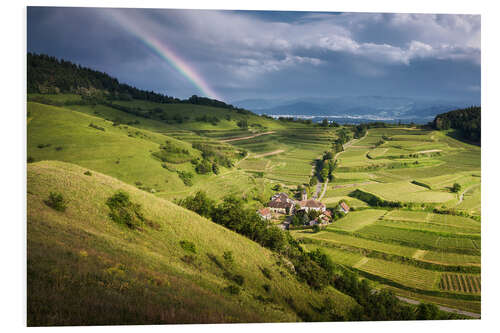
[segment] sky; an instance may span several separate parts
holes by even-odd
[[[383,96],[466,101],[480,105],[481,83],[481,20],[479,15],[302,12],[147,9],[74,8],[55,7],[28,7],[27,20],[27,48],[29,52],[48,54],[105,72],[121,81],[142,89],[151,90],[171,96],[186,98],[194,94],[231,102],[247,99],[289,99],[302,97]]]

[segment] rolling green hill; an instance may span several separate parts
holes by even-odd
[[[266,322],[329,319],[318,310],[328,300],[337,315],[343,315],[355,304],[352,299],[330,287],[319,292],[296,280],[285,259],[250,240],[178,206],[108,176],[91,170],[89,175],[84,173],[89,169],[61,162],[44,161],[28,164],[28,325],[71,325],[240,322]],[[131,202],[141,205],[144,218],[148,223],[138,230],[132,230],[113,221],[109,215],[110,209],[105,203],[118,189],[129,193]],[[45,204],[51,192],[61,193],[67,203],[66,211],[57,211]]]

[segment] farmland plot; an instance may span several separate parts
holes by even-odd
[[[439,284],[439,288],[446,291],[450,291],[464,293],[472,293],[479,294],[481,291],[481,279],[479,275],[461,274],[455,274],[447,273],[442,275]]]
[[[361,185],[360,188],[381,197],[382,198],[391,201],[433,203],[446,202],[457,198],[454,194],[445,192],[433,191],[406,181],[402,181],[394,183]]]
[[[390,220],[382,220],[377,222],[377,225],[384,225],[390,227],[405,229],[414,230],[424,230],[437,232],[462,234],[466,235],[471,234],[477,234],[480,232],[480,228],[474,228],[474,226],[468,227],[435,223],[425,222],[406,221]]]
[[[349,213],[348,215],[334,222],[329,228],[339,229],[349,231],[355,231],[375,222],[378,219],[387,212],[384,210],[372,210],[368,209]]]
[[[433,271],[412,266],[380,259],[369,258],[364,264],[358,266],[358,269],[374,275],[382,277],[406,286],[426,290],[434,290],[437,282],[440,276],[440,272]]]
[[[480,254],[477,244],[476,245],[477,240],[473,240],[468,238],[444,237],[436,233],[414,230],[395,228],[382,225],[370,224],[357,231],[360,235],[367,238],[384,242],[392,242],[407,246],[410,246],[424,249],[448,251],[458,253],[463,253],[475,255]]]
[[[396,255],[410,257],[416,252],[416,248],[407,247],[394,244],[384,243],[365,239],[348,235],[341,234],[333,232],[321,232],[317,233],[304,233],[294,234],[298,237],[310,238],[327,242],[331,242],[337,244],[343,244],[360,248],[363,248]]]

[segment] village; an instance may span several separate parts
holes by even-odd
[[[278,193],[272,196],[267,206],[257,211],[262,219],[270,221],[278,221],[278,225],[281,229],[288,230],[291,228],[304,228],[316,226],[323,227],[327,225],[349,213],[350,209],[346,202],[342,201],[332,209],[327,209],[325,204],[315,199],[307,199],[307,193],[304,189],[301,193],[301,200],[295,200],[287,194],[283,192]]]

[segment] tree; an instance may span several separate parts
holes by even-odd
[[[249,128],[248,127],[248,123],[246,119],[241,119],[243,120],[238,121],[237,126],[243,129]]]
[[[277,183],[279,184],[276,184],[273,188],[274,191],[278,191],[278,192],[282,190],[282,188],[281,184]]]
[[[215,202],[207,196],[207,194],[203,191],[198,191],[194,197],[187,197],[179,201],[179,205],[184,207],[195,212],[200,215],[208,218],[211,217],[213,211],[215,206]]]
[[[461,185],[457,183],[454,183],[452,187],[452,192],[457,193],[461,190]]]
[[[308,216],[310,220],[313,220],[319,217],[320,213],[317,210],[311,209],[308,212]]]
[[[214,162],[212,165],[212,172],[215,174],[219,174],[220,170],[220,169],[217,163]]]
[[[329,122],[327,118],[324,118],[322,121],[321,126],[323,127],[327,127],[329,126]]]

